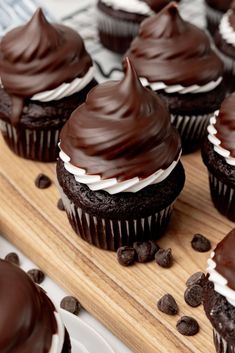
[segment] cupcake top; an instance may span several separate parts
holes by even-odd
[[[235,92],[225,99],[221,106],[221,109],[215,113],[215,116],[210,119],[210,124],[208,127],[208,133],[209,131],[208,137],[209,141],[213,144],[215,152],[225,158],[227,163],[235,167]]]
[[[182,94],[191,93],[199,93],[213,90],[222,81],[223,67],[222,62],[212,49],[209,38],[205,32],[188,22],[183,20],[179,13],[176,2],[172,2],[159,13],[143,21],[140,27],[139,34],[133,41],[127,54],[133,62],[138,75],[142,80],[143,84],[148,85],[155,91],[160,90],[164,90],[168,93],[178,93]]]
[[[33,353],[61,353],[64,341],[64,327],[56,311],[54,306],[43,290],[39,286],[35,285],[26,273],[16,266],[0,259],[0,309],[1,313],[0,318],[0,351],[6,353]]]
[[[29,97],[31,100],[46,101],[57,100],[73,94],[83,88],[93,77],[93,72],[92,61],[85,49],[83,41],[79,35],[72,29],[63,25],[48,23],[41,9],[39,8],[28,23],[22,26],[16,28],[6,34],[2,39],[0,45],[0,72],[1,84],[8,94],[12,97],[13,103],[13,108],[12,119],[15,120],[19,119],[24,99]]]
[[[214,251],[211,255],[211,259],[208,260],[208,266],[209,280],[214,283],[214,287],[215,291],[223,296],[227,299],[229,303],[235,306],[235,255],[234,257],[235,249],[235,229],[234,229],[219,243]]]
[[[220,23],[219,28],[219,32],[222,37],[226,43],[227,43],[230,45],[235,46],[235,2],[233,2],[230,8],[223,16]]]
[[[175,128],[171,126],[169,113],[165,105],[157,95],[141,85],[136,73],[128,59],[126,59],[126,70],[125,77],[120,81],[112,81],[100,84],[89,92],[85,103],[77,108],[65,125],[61,132],[60,157],[64,161],[66,169],[73,174],[78,182],[87,184],[91,190],[104,190],[112,194],[124,191],[136,192],[151,184],[157,183],[165,179],[175,167],[179,159],[181,151],[180,138]]]
[[[226,12],[229,8],[233,0],[206,0],[207,4],[216,9],[222,12]]]

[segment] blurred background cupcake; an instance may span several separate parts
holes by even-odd
[[[182,141],[183,152],[188,153],[197,149],[206,133],[206,129],[210,118],[219,107],[225,96],[226,91],[223,80],[223,64],[217,54],[212,50],[209,38],[205,32],[192,24],[183,20],[179,13],[177,4],[173,1],[159,13],[147,19],[141,24],[138,36],[133,41],[129,49],[126,54],[132,61],[139,77],[144,85],[149,87],[158,94],[167,104],[170,110],[172,123],[179,131]]]
[[[103,249],[115,250],[122,245],[131,245],[136,241],[142,241],[159,238],[164,232],[168,224],[174,203],[183,188],[185,179],[184,170],[180,161],[181,149],[180,138],[177,131],[170,123],[170,115],[163,101],[154,93],[142,86],[132,66],[127,59],[125,77],[120,81],[111,81],[96,86],[88,95],[85,103],[74,112],[62,130],[60,145],[61,151],[57,166],[57,176],[62,199],[70,222],[74,230],[85,240]]]
[[[208,262],[208,270],[209,279],[204,288],[204,295],[203,301],[205,312],[213,327],[214,341],[217,353],[231,353],[235,352],[235,255],[235,229],[233,229],[217,246]]]
[[[16,28],[6,34],[2,39],[0,46],[0,129],[7,144],[15,153],[25,158],[47,162],[56,160],[58,139],[61,128],[72,112],[78,105],[84,102],[87,92],[95,85],[93,64],[81,38],[75,31],[63,25],[48,23],[41,9],[38,9],[29,22],[25,25]]]
[[[223,15],[229,8],[233,0],[205,0],[207,27],[208,29],[211,34],[214,34],[216,30],[217,30],[221,19]]]
[[[97,6],[98,30],[101,43],[108,49],[119,54],[123,54],[128,48],[133,38],[137,35],[140,23],[149,16],[159,11],[171,1],[168,0],[99,0]]]
[[[213,203],[218,210],[229,219],[235,223],[235,93],[234,93],[227,97],[222,104],[220,111],[216,112],[214,116],[210,120],[210,124],[208,128],[209,134],[202,147],[202,154],[203,160],[208,170],[211,195]]]

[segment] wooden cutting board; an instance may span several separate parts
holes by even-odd
[[[211,327],[204,314],[202,307],[193,309],[184,302],[183,295],[187,278],[196,271],[205,269],[209,254],[199,254],[191,248],[190,242],[194,233],[202,233],[209,237],[214,246],[234,225],[216,212],[210,200],[206,170],[198,153],[183,158],[187,179],[185,189],[176,204],[169,231],[159,243],[162,247],[171,247],[175,258],[174,266],[170,269],[162,269],[155,263],[139,264],[129,268],[123,268],[117,263],[115,254],[97,249],[82,241],[71,229],[65,213],[57,209],[56,205],[59,198],[55,183],[49,189],[40,190],[35,187],[34,178],[43,171],[55,181],[55,165],[25,161],[8,150],[0,137],[0,233],[18,247],[60,285],[72,294],[78,297],[84,307],[104,324],[129,347],[136,353],[165,353],[214,352]],[[174,326],[181,315],[191,315],[198,320],[201,328],[200,333],[193,337],[189,338],[180,335]],[[175,317],[169,317],[159,312],[156,307],[157,300],[165,293],[172,293],[180,306],[180,314]]]

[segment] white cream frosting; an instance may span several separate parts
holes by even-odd
[[[154,91],[164,90],[167,93],[173,93],[186,94],[190,93],[195,94],[208,92],[214,90],[221,82],[223,77],[219,77],[216,81],[212,81],[206,84],[201,86],[197,85],[197,84],[186,87],[183,86],[178,84],[176,85],[167,85],[163,82],[150,82],[145,78],[141,77],[140,79],[142,84],[145,86],[148,86]]]
[[[229,17],[232,11],[233,10],[229,10],[222,18],[220,23],[219,30],[220,33],[223,39],[229,44],[235,46],[235,32],[229,21]]]
[[[52,336],[52,340],[51,347],[49,353],[61,353],[63,347],[65,335],[65,330],[64,325],[62,321],[59,313],[56,308],[56,311],[54,312],[57,325],[57,333]]]
[[[209,275],[209,279],[212,283],[213,281],[215,291],[225,297],[229,303],[235,307],[235,291],[231,289],[228,285],[228,281],[220,274],[216,271],[216,264],[214,260],[213,259],[216,253],[212,252],[211,257],[208,261],[208,266],[207,271]]]
[[[208,135],[208,139],[213,145],[215,153],[216,151],[220,156],[224,157],[228,165],[235,166],[235,158],[233,157],[231,157],[231,152],[221,147],[221,141],[215,136],[217,133],[217,131],[215,127],[217,116],[218,118],[219,111],[216,111],[214,116],[210,119],[210,123],[207,129],[209,134]]]
[[[120,10],[128,12],[138,14],[145,15],[147,16],[152,14],[153,13],[148,4],[143,1],[139,0],[101,0],[101,2],[108,6],[109,6],[116,10]]]
[[[177,160],[178,161],[173,161],[171,165],[165,170],[161,169],[157,171],[148,177],[143,179],[137,177],[127,180],[120,182],[118,182],[117,178],[102,179],[100,175],[87,175],[85,169],[78,168],[70,163],[70,157],[61,150],[59,155],[64,164],[65,169],[71,174],[74,175],[76,181],[80,183],[86,184],[92,191],[104,190],[110,194],[116,194],[122,192],[137,192],[150,185],[156,184],[161,182],[168,177],[173,170],[176,166],[181,156],[181,152]]]

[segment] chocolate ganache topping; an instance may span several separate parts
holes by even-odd
[[[169,114],[164,104],[159,97],[148,89],[142,86],[130,62],[126,58],[126,70],[125,77],[120,81],[112,81],[100,84],[89,92],[85,103],[77,108],[65,125],[61,133],[61,148],[70,158],[73,165],[85,169],[87,174],[93,174],[100,175],[103,179],[115,177],[120,181],[130,179],[134,177],[146,178],[160,169],[165,169],[178,159],[181,148],[179,136],[175,128],[171,126]]]
[[[166,5],[170,3],[171,0],[144,0],[153,11],[157,12],[163,9]],[[178,2],[181,0],[175,0]]]
[[[217,132],[215,135],[221,142],[220,146],[229,151],[231,157],[235,157],[235,93],[233,93],[225,99],[221,106],[221,108],[215,124],[214,126]]]
[[[228,285],[231,289],[235,290],[235,229],[233,229],[217,246],[215,250],[215,254],[213,258],[213,260],[216,264],[216,270],[220,274],[228,281]]]
[[[12,120],[16,121],[20,116],[24,98],[29,98],[37,93],[56,88],[61,84],[66,82],[70,82],[77,77],[81,77],[86,74],[92,64],[91,59],[85,49],[83,41],[76,31],[63,25],[48,23],[40,7],[27,24],[16,28],[6,34],[2,39],[0,46],[0,77],[4,88],[13,99],[13,109]]]
[[[0,336],[0,353],[47,353],[50,351],[53,334],[57,333],[57,325],[53,313],[55,309],[53,305],[42,289],[34,284],[30,278],[20,268],[5,261],[0,260]]]
[[[210,41],[205,32],[192,24],[183,20],[179,14],[177,4],[173,2],[168,5],[158,14],[154,15],[143,21],[140,27],[139,34],[132,43],[130,48],[126,54],[132,61],[139,77],[147,78],[149,82],[163,82],[168,85],[172,85],[179,84],[185,87],[196,84],[203,85],[216,80],[223,74],[223,65],[220,59],[211,48]]]

